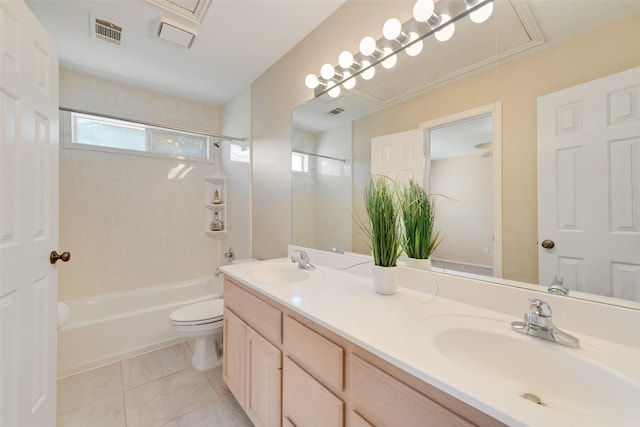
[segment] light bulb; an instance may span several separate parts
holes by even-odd
[[[321,77],[328,80],[329,79],[333,78],[335,73],[335,68],[330,64],[327,63],[322,66],[320,71]]]
[[[349,78],[353,75],[349,72],[345,71],[343,75],[343,81],[342,85],[344,88],[349,90],[354,88],[356,84],[356,78]]]
[[[416,56],[420,54],[423,48],[423,42],[421,39],[405,49],[405,52],[410,56]],[[413,41],[418,39],[418,34],[414,32],[410,32],[409,35],[409,39],[408,43],[413,42]]]
[[[433,15],[434,9],[434,4],[433,0],[417,0],[413,8],[413,16],[416,21],[421,22],[425,22]]]
[[[344,69],[347,69],[351,67],[353,63],[354,59],[354,58],[351,52],[347,51],[343,51],[339,56],[338,60],[338,64]]]
[[[390,56],[381,62],[382,66],[386,69],[390,69],[394,67],[396,65],[397,61],[397,55],[394,55]],[[383,51],[383,55],[385,56],[389,55],[393,53],[392,49],[388,47],[385,47]]]
[[[453,35],[455,31],[455,23],[451,23],[446,25],[439,30],[435,32],[435,36],[437,40],[443,42],[449,40]],[[443,14],[439,17],[441,18],[440,23],[445,24],[451,20],[450,16],[446,14]]]
[[[305,79],[305,84],[309,89],[313,89],[317,87],[319,85],[319,81],[316,75],[312,74],[308,74]]]
[[[389,18],[385,23],[383,27],[383,36],[388,40],[395,40],[400,35],[402,30],[401,23],[397,18]]]
[[[490,2],[485,5],[474,11],[470,14],[470,18],[472,22],[477,23],[482,23],[486,21],[492,14],[493,10],[493,2]]]
[[[329,96],[333,98],[337,98],[340,94],[341,90],[340,91],[340,86],[334,84],[328,92]]]
[[[371,67],[362,72],[361,75],[364,80],[369,80],[374,77],[375,73],[375,67]],[[362,68],[364,69],[370,66],[371,64],[367,61],[362,61]]]
[[[365,36],[361,41],[359,47],[361,54],[365,56],[369,56],[373,54],[375,51],[377,47],[376,46],[376,41],[373,37],[369,36]]]

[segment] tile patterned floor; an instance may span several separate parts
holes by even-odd
[[[205,372],[196,371],[191,366],[191,348],[186,342],[82,373],[63,378],[58,381],[57,427],[250,427],[254,427],[232,395],[223,391],[222,372],[221,366]]]

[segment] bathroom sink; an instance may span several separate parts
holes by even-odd
[[[299,268],[296,264],[288,262],[271,262],[269,263],[261,263],[254,266],[250,267],[250,272],[256,279],[274,283],[290,283],[301,282],[310,278],[310,273],[307,271]]]
[[[539,405],[537,410],[552,411],[560,417],[580,421],[577,425],[637,425],[640,413],[637,403],[640,396],[640,385],[597,361],[589,354],[598,351],[587,346],[575,349],[529,336],[521,335],[511,331],[509,323],[482,318],[452,316],[453,322],[442,322],[443,326],[436,329],[433,336],[433,347],[451,367],[478,385],[509,398],[518,397],[528,404]]]

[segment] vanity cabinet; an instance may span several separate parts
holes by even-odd
[[[343,367],[344,363],[344,349],[310,329],[289,316],[284,316],[283,327],[283,351],[286,356],[283,363],[283,421],[285,425],[291,424],[297,427],[320,427],[331,426],[340,427],[344,425],[344,402],[333,393],[339,394],[343,391],[344,379]]]
[[[265,295],[226,276],[224,295],[225,301],[223,379],[256,426],[311,427],[347,427],[504,426],[500,422],[430,385],[301,314],[273,300]]]
[[[281,384],[282,354],[279,348],[264,337],[256,329],[267,331],[270,336],[279,336],[281,313],[248,293],[234,286],[230,286],[225,283],[224,340],[223,375],[224,381],[256,427],[277,427],[281,425]],[[254,329],[265,316],[272,321]]]

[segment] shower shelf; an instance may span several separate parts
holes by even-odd
[[[223,175],[216,174],[214,175],[208,175],[205,179],[205,234],[212,237],[221,238],[226,234],[228,225],[227,220],[227,204],[226,177]],[[223,231],[210,231],[210,224],[214,216],[214,212],[218,212],[219,218],[223,223],[224,227]],[[212,203],[215,191],[217,191],[222,202],[217,204]]]

